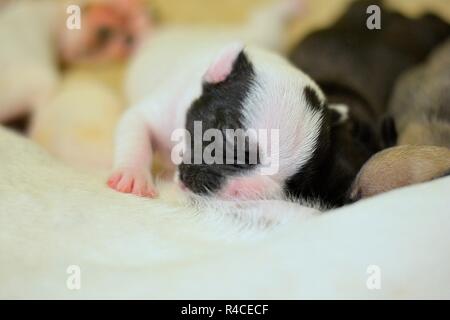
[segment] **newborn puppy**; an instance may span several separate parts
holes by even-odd
[[[150,30],[151,22],[143,1],[141,0],[117,0],[111,1],[101,0],[99,1],[88,1],[82,8],[81,24],[82,28],[79,30],[70,30],[64,27],[61,29],[59,37],[59,47],[62,59],[64,63],[85,62],[101,62],[121,59],[128,56],[139,44],[146,33]]]
[[[115,169],[108,182],[109,186],[119,191],[152,197],[157,195],[149,169],[153,159],[153,152],[158,152],[165,156],[166,163],[174,168],[173,157],[180,155],[179,151],[192,156],[204,154],[208,147],[205,142],[206,138],[200,142],[199,149],[195,146],[196,123],[201,123],[200,136],[206,135],[209,129],[219,129],[219,137],[209,137],[209,141],[224,139],[223,150],[228,150],[227,129],[265,129],[269,134],[266,143],[249,135],[241,145],[245,155],[243,163],[237,160],[230,163],[190,163],[186,160],[179,165],[178,179],[181,185],[194,193],[214,195],[228,199],[276,198],[286,196],[320,200],[330,205],[342,204],[345,193],[353,178],[340,158],[340,149],[336,147],[334,130],[345,115],[339,106],[329,107],[321,90],[310,78],[278,55],[252,45],[244,46],[237,42],[223,46],[231,36],[226,33],[213,32],[207,37],[208,31],[185,29],[181,30],[169,29],[154,35],[149,46],[142,49],[131,64],[128,82],[130,96],[137,103],[126,112],[119,124],[116,141]],[[173,133],[179,128],[186,128],[182,135],[174,138]],[[216,158],[224,160],[225,154],[217,148]],[[248,161],[256,149],[257,154],[255,163]]]
[[[123,192],[153,197],[156,193],[149,171],[153,149],[165,154],[169,164],[175,142],[172,134],[177,129],[186,127],[192,139],[196,137],[196,120],[200,125],[200,140],[205,135],[208,129],[219,129],[221,133],[228,129],[264,129],[270,132],[277,129],[277,136],[268,136],[269,143],[261,143],[250,136],[244,148],[246,157],[244,164],[237,161],[230,163],[181,163],[179,167],[179,180],[184,187],[197,194],[212,194],[227,198],[274,198],[285,194],[301,197],[312,197],[330,201],[340,198],[335,189],[345,178],[345,170],[335,158],[331,123],[333,110],[328,108],[323,93],[311,79],[279,56],[259,48],[235,43],[214,51],[209,42],[208,49],[193,45],[193,50],[185,49],[183,58],[164,66],[161,61],[152,61],[165,71],[157,83],[147,84],[155,89],[152,95],[128,111],[119,124],[117,136],[116,169],[108,182],[111,187]],[[200,150],[195,146],[197,142],[192,140],[189,147],[180,149],[194,156],[205,154],[206,145],[200,141]],[[252,150],[250,144],[256,144],[255,150],[259,151],[256,163],[248,163],[247,157]],[[260,173],[266,160],[277,165],[266,174]],[[154,46],[153,55],[162,56],[162,46]],[[225,134],[213,139],[224,139],[224,149],[229,141]],[[184,136],[177,142],[190,139]],[[155,38],[152,43],[160,43]]]
[[[187,111],[186,127],[191,139],[187,150],[192,157],[198,152],[195,146],[196,122],[202,124],[201,132],[204,136],[211,129],[219,129],[225,142],[219,158],[222,162],[213,164],[197,163],[181,163],[179,167],[179,178],[182,185],[197,194],[214,194],[226,199],[274,198],[283,196],[322,201],[325,205],[341,205],[341,188],[348,185],[351,180],[346,167],[340,160],[340,150],[335,147],[334,123],[340,122],[343,116],[339,106],[328,106],[321,90],[313,81],[282,58],[260,50],[242,48],[238,46],[227,49],[210,67],[205,75],[200,97],[195,100]],[[252,137],[234,145],[239,138],[229,138],[225,132],[229,130],[267,130],[269,135],[276,131],[275,141],[270,136],[268,144]],[[236,152],[240,146],[245,151],[245,161],[240,162]],[[230,140],[234,160],[230,163],[226,162]],[[255,163],[251,163],[249,159],[256,150],[257,154]],[[205,153],[208,147],[206,143],[201,145],[200,152]]]
[[[431,145],[442,146],[450,148],[450,37],[444,44],[434,51],[426,63],[404,73],[400,78],[395,87],[392,98],[390,102],[388,114],[394,119],[396,128],[398,132],[398,144]],[[389,136],[384,139],[391,139]]]
[[[353,185],[350,194],[350,199],[354,201],[405,186],[413,184],[427,181],[450,174],[450,149],[444,147],[428,146],[413,146],[405,145],[386,149],[374,155],[364,164]]]

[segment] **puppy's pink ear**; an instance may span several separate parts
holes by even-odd
[[[237,58],[244,48],[244,44],[239,42],[238,43],[234,43],[224,48],[209,67],[203,78],[205,82],[214,84],[219,83],[227,79],[233,69],[233,65]]]

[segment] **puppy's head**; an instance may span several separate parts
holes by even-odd
[[[426,146],[418,146],[406,145],[386,149],[376,154],[364,164],[357,176],[350,191],[350,199],[354,201],[405,186],[417,183],[428,181],[438,177],[444,176],[450,169],[450,149],[444,147]]]
[[[129,55],[137,46],[151,27],[151,21],[141,0],[119,0],[115,1],[98,1],[86,6],[82,8],[81,19],[81,29],[70,30],[67,28],[61,28],[61,32],[59,36],[59,47],[62,60],[66,63],[87,62],[103,62],[121,59]]]
[[[293,176],[301,174],[311,161],[317,161],[318,150],[325,151],[329,141],[329,122],[333,121],[340,122],[345,115],[345,111],[340,108],[331,109],[327,107],[323,93],[311,79],[278,56],[255,48],[244,48],[242,44],[232,44],[224,49],[213,62],[205,73],[202,94],[192,105],[188,111],[186,121],[186,129],[189,134],[185,151],[189,154],[186,161],[179,166],[179,180],[186,188],[197,194],[214,194],[226,198],[254,199],[259,198],[276,198],[288,192],[287,183]],[[305,172],[304,178],[308,181],[310,172]],[[200,157],[195,161],[194,156]]]

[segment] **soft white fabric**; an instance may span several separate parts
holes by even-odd
[[[450,178],[442,179],[393,192],[340,209],[323,213],[292,203],[273,201],[233,204],[207,200],[190,201],[167,185],[162,189],[162,199],[150,200],[117,193],[106,188],[103,177],[96,177],[70,169],[54,160],[30,142],[0,128],[0,298],[290,298],[450,298]],[[77,264],[81,269],[81,290],[69,290],[66,285],[67,277],[66,268]],[[369,276],[366,272],[369,265],[378,265],[381,271],[381,290],[367,290],[366,283]]]

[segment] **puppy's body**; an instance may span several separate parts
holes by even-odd
[[[354,183],[349,197],[354,201],[413,184],[429,181],[433,179],[448,175],[450,168],[450,149],[444,147],[428,146],[415,146],[405,145],[386,149],[378,153],[365,163],[357,177]]]

